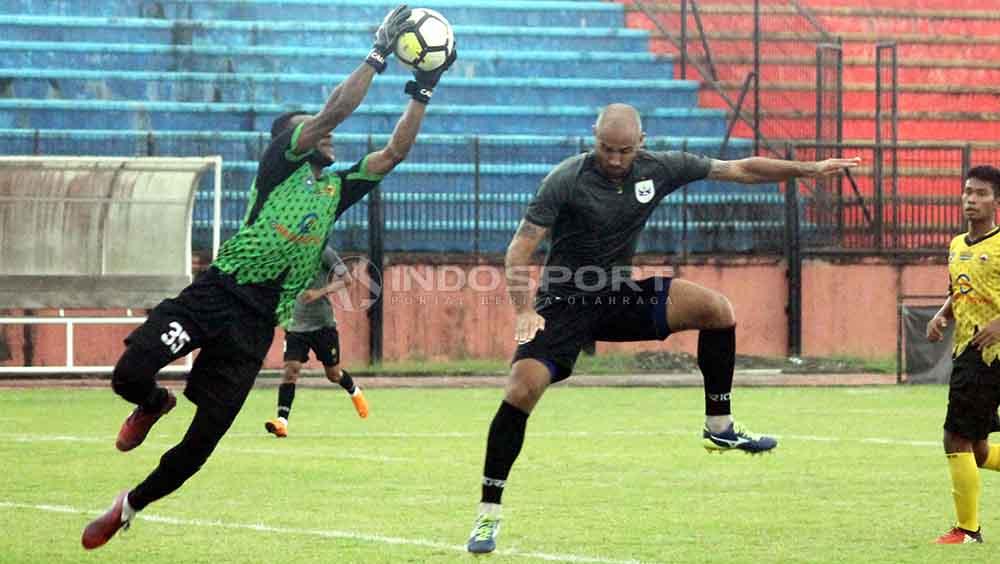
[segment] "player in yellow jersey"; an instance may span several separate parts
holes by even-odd
[[[1000,445],[989,446],[988,435],[1000,429],[997,410],[1000,405],[1000,271],[1000,234],[995,217],[1000,195],[1000,170],[991,166],[976,166],[967,173],[962,196],[963,213],[968,223],[968,231],[952,239],[949,251],[949,298],[927,325],[927,337],[932,343],[943,339],[942,331],[951,321],[955,322],[953,361],[943,443],[950,471],[957,524],[935,541],[939,544],[983,543],[977,511],[980,491],[979,468],[1000,471]]]

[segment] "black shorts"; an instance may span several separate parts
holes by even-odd
[[[1000,418],[997,411],[1000,406],[1000,361],[995,361],[989,366],[983,362],[980,349],[969,346],[958,358],[954,359],[950,382],[948,406],[944,429],[970,440],[985,440],[991,432],[1000,431]]]
[[[339,334],[336,327],[325,327],[317,330],[306,332],[286,332],[285,341],[284,361],[294,361],[302,363],[307,362],[310,349],[314,352],[317,359],[326,367],[330,367],[340,364]]]
[[[185,394],[197,405],[201,406],[205,402],[238,410],[252,387],[270,347],[274,333],[273,317],[269,318],[208,277],[201,276],[174,298],[164,300],[149,313],[147,321],[131,333],[125,340],[126,346],[139,347],[162,367],[196,349],[200,349],[188,378]]]
[[[527,358],[540,360],[552,369],[552,382],[558,382],[570,376],[580,351],[586,345],[594,341],[627,342],[666,339],[670,333],[667,323],[667,306],[671,277],[654,277],[636,281],[638,288],[627,285],[616,291],[606,293],[559,297],[543,295],[536,300],[536,311],[546,320],[545,329],[537,333],[534,339],[517,347],[512,363]]]

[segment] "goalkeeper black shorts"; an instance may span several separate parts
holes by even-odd
[[[200,349],[189,374],[185,394],[199,407],[207,402],[230,409],[239,409],[253,385],[272,342],[274,333],[273,317],[265,316],[219,282],[220,274],[211,269],[199,277],[176,297],[164,300],[148,313],[147,320],[125,339],[126,346],[138,347],[161,367],[185,356],[196,349]]]

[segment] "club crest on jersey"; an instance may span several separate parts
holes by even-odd
[[[957,277],[956,282],[956,286],[959,292],[963,295],[967,294],[973,290],[970,277],[966,274],[962,274]]]
[[[635,183],[635,195],[638,202],[643,204],[648,203],[652,200],[655,194],[655,189],[653,181],[650,179],[646,179]]]

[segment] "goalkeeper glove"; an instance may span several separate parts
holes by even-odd
[[[418,69],[413,72],[414,76],[414,80],[406,82],[404,92],[420,103],[427,104],[432,96],[434,89],[442,76],[451,66],[457,58],[457,46],[453,46],[452,50],[443,64],[433,71],[423,71]]]
[[[366,58],[365,62],[374,68],[380,74],[385,70],[388,58],[395,48],[398,38],[412,27],[412,22],[407,21],[412,11],[406,5],[402,4],[386,15],[383,21],[375,33],[375,41],[370,52]]]

